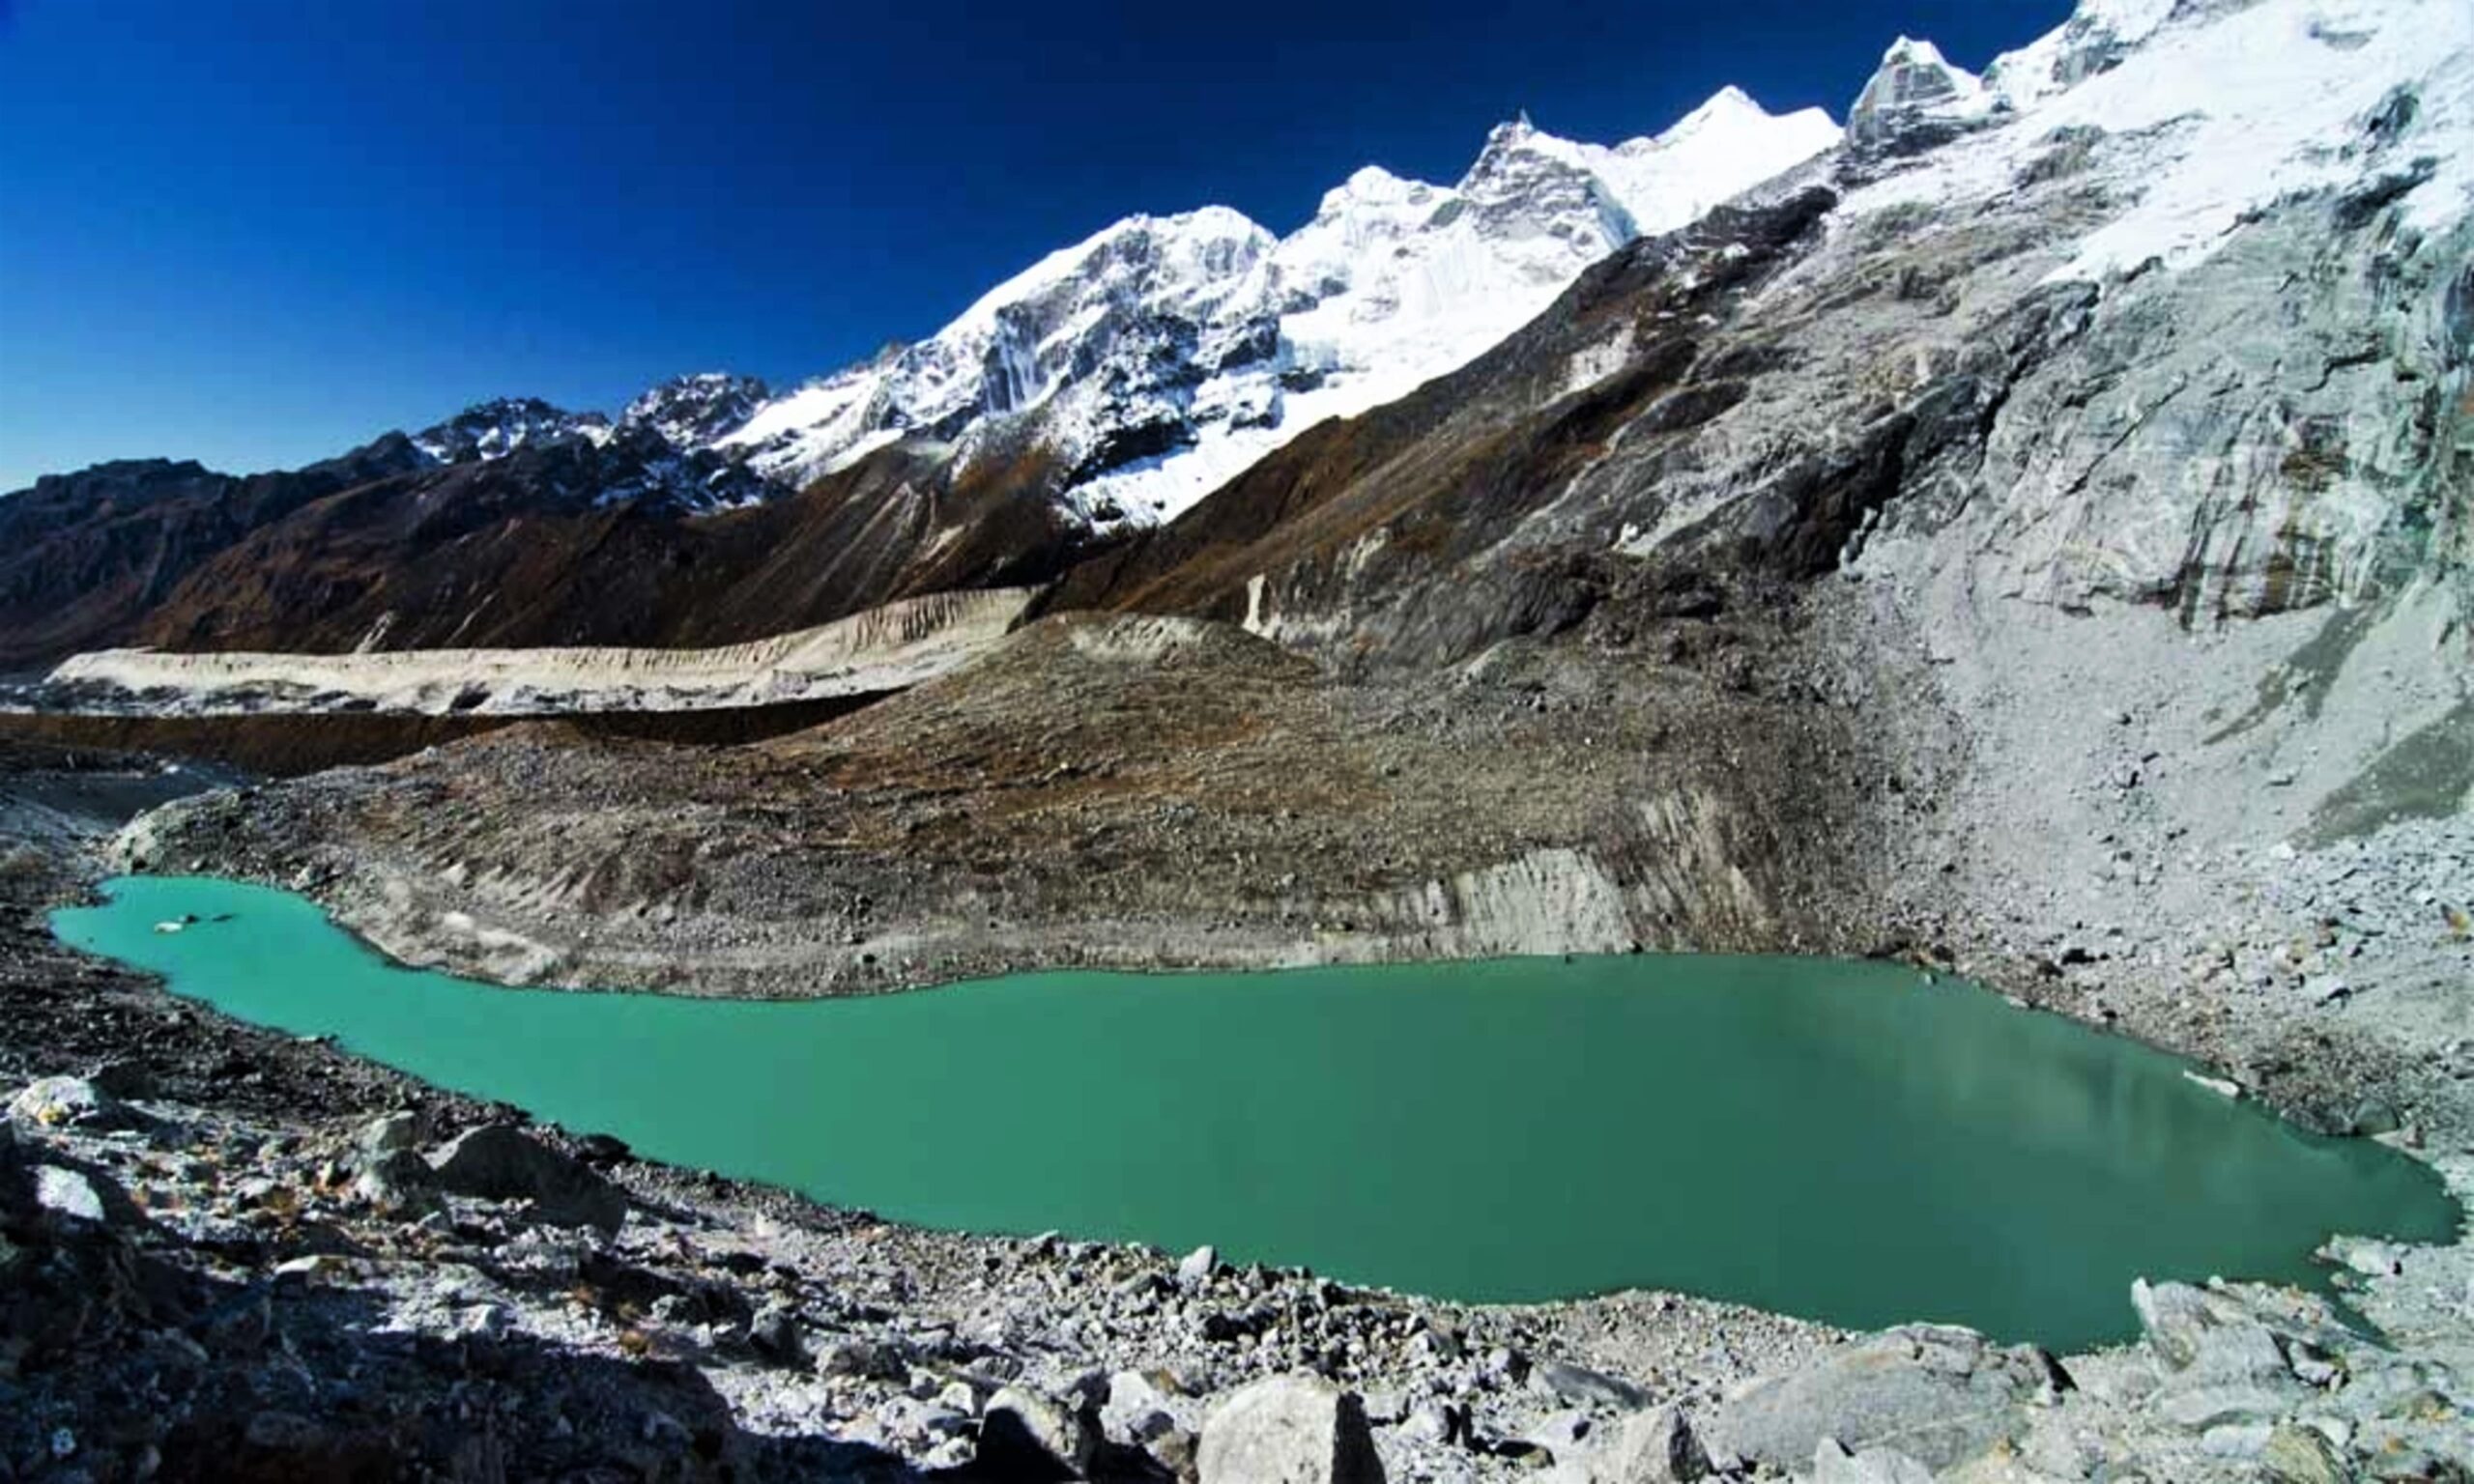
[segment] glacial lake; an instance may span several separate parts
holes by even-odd
[[[433,1083],[519,1105],[575,1130],[615,1133],[644,1156],[792,1187],[822,1201],[939,1228],[1145,1241],[1176,1252],[1210,1241],[1231,1260],[1305,1266],[1345,1280],[1467,1300],[1537,1301],[1637,1287],[1685,1291],[1860,1327],[1929,1318],[2067,1349],[2129,1336],[2134,1276],[2322,1281],[2310,1251],[2337,1230],[2426,1241],[2453,1236],[2460,1214],[2430,1170],[2373,1142],[2319,1140],[2190,1081],[2179,1059],[1895,964],[1653,955],[1183,976],[1042,972],[916,993],[834,1001],[737,1002],[498,987],[390,964],[292,894],[212,879],[134,877],[105,883],[106,905],[59,910],[52,927],[66,943],[164,975],[175,992],[296,1035],[322,1035]]]

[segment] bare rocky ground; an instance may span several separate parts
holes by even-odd
[[[432,1090],[332,1049],[233,1022],[51,942],[39,915],[95,866],[74,842],[53,840],[13,855],[0,946],[0,1080],[12,1092],[0,1151],[0,1477],[878,1477],[927,1470],[984,1476],[1194,1477],[1206,1444],[1209,1403],[1247,1383],[1305,1371],[1347,1386],[1393,1477],[1519,1471],[1550,1456],[1537,1430],[1574,1411],[1612,1424],[1651,1395],[1712,1402],[1720,1386],[1811,1354],[1835,1336],[1820,1327],[1675,1296],[1637,1295],[1553,1308],[1460,1308],[1275,1271],[1055,1239],[981,1239],[919,1231],[703,1174],[638,1162],[608,1141],[536,1128],[462,1174],[447,1153],[476,1127],[504,1142],[523,1115]],[[59,755],[12,755],[12,801],[55,786]],[[87,756],[80,771],[145,780],[154,764]]]
[[[528,728],[392,764],[204,798],[151,816],[120,841],[120,858],[163,869],[195,863],[312,891],[390,954],[510,980],[728,995],[866,992],[1040,964],[1251,965],[1638,947],[1850,948],[1869,929],[1852,909],[1865,882],[1832,894],[1822,854],[1910,807],[1876,785],[1885,760],[1795,694],[1761,695],[1755,677],[1792,610],[1756,609],[1677,630],[1657,660],[1612,666],[1564,648],[1512,642],[1442,678],[1347,677],[1228,626],[1188,619],[1071,614],[1025,629],[966,671],[807,733],[739,749],[597,747],[558,727]]]
[[[1340,673],[1212,624],[1076,616],[1028,629],[982,667],[800,736],[737,749],[654,749],[527,728],[392,764],[179,803],[121,837],[121,857],[305,886],[391,951],[511,978],[683,986],[685,965],[719,965],[723,991],[854,992],[1033,962],[1243,963],[1675,944],[1900,952],[2193,1054],[2309,1121],[2381,1129],[2472,1187],[2460,1033],[2465,948],[2448,896],[2469,878],[2458,818],[2402,813],[2368,830],[2308,837],[2317,806],[2179,823],[2186,860],[2118,859],[2108,815],[2157,797],[2111,773],[2120,760],[2167,776],[2101,694],[2080,737],[2051,737],[2035,788],[1989,788],[1979,749],[1999,702],[1960,728],[1926,699],[1967,677],[1848,621],[1830,627],[1864,662],[1836,669],[1792,608],[1741,601],[1632,637],[1504,645],[1424,687]],[[1855,1340],[1769,1316],[1654,1294],[1535,1309],[1467,1309],[1337,1289],[1304,1273],[1180,1275],[1177,1258],[1124,1249],[937,1236],[623,1159],[604,1172],[634,1203],[617,1234],[544,1230],[521,1209],[445,1193],[394,1210],[361,1187],[367,1120],[411,1106],[422,1169],[459,1128],[504,1118],[195,1011],[51,949],[26,929],[6,980],[54,1015],[10,1014],[13,1075],[104,1070],[144,1013],[158,1130],[107,1143],[29,1130],[30,1158],[79,1160],[127,1188],[168,1183],[175,1207],[248,1214],[256,1180],[281,1179],[358,1260],[284,1277],[272,1300],[306,1327],[358,1311],[324,1353],[342,1365],[365,1333],[422,1335],[524,1360],[494,1384],[507,1473],[1021,1469],[1273,1478],[1233,1437],[1267,1410],[1320,1449],[1312,1477],[1350,1477],[1366,1451],[1391,1478],[1694,1476],[2010,1480],[2462,1479],[2473,1449],[2474,1248],[2333,1247],[2358,1324],[2310,1294],[2239,1285],[2148,1295],[2141,1344],[2059,1360],[1929,1327]],[[258,1274],[317,1248],[271,1244],[232,1260],[173,1218],[127,1239],[176,1267]],[[322,1445],[368,1422],[257,1391],[213,1411],[242,1428],[257,1408],[314,1419]],[[452,1378],[391,1370],[377,1390],[419,1417],[452,1418]],[[264,1154],[229,1174],[186,1155],[195,1127],[237,1128]],[[647,1270],[632,1310],[576,1295],[580,1272]],[[1985,831],[1999,807],[2063,813],[2073,834]],[[126,1414],[76,1380],[47,1394],[104,1417]],[[1238,1389],[1297,1371],[1330,1379],[1268,1395]],[[1045,1439],[1052,1464],[1007,1452],[1021,1430]],[[469,1446],[469,1416],[425,1434]],[[473,1465],[433,1449],[423,1465],[450,1475]],[[2268,707],[2270,737],[2309,719]]]

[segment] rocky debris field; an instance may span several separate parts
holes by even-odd
[[[1308,1273],[1061,1240],[943,1237],[635,1159],[613,1140],[522,1126],[513,1116],[404,1086],[405,1107],[376,1115],[270,1117],[154,1098],[128,1071],[106,1078],[49,1076],[14,1087],[0,1128],[0,1478],[894,1478],[913,1475],[1235,1481],[1512,1478],[1549,1468],[1561,1481],[1810,1477],[1822,1480],[2463,1480],[2474,1432],[2474,1252],[2345,1241],[2331,1248],[2347,1295],[2402,1350],[2317,1295],[2244,1286],[2141,1285],[2133,1295],[2144,1338],[2117,1351],[2061,1358],[1935,1325],[1849,1338],[1744,1311],[1652,1294],[1548,1308],[1461,1308],[1346,1287]]]
[[[2474,1247],[2415,1248],[2342,1240],[2327,1252],[2345,1306],[2292,1289],[2159,1284],[2134,1295],[2143,1338],[2119,1350],[2059,1357],[1932,1325],[1859,1336],[1676,1295],[1635,1294],[1543,1307],[1465,1307],[1346,1286],[1310,1274],[1056,1238],[977,1238],[920,1231],[636,1157],[615,1142],[423,1087],[333,1048],[244,1026],[52,943],[39,917],[94,865],[54,842],[8,880],[0,951],[0,1478],[657,1478],[888,1477],[1314,1480],[1513,1478],[2055,1481],[2465,1480],[2474,1427]],[[2474,1159],[2428,1151],[2462,1194],[2474,1193]]]
[[[1743,614],[1681,625],[1665,646],[1604,663],[1547,645],[1510,644],[1441,681],[1343,676],[1230,626],[1185,619],[1072,614],[1027,627],[973,668],[807,732],[730,750],[631,747],[532,727],[397,763],[199,799],[145,819],[123,840],[122,860],[150,869],[210,869],[311,892],[348,926],[398,956],[521,982],[773,996],[865,992],[1043,965],[1235,966],[1675,946],[1747,949],[1858,947],[1860,871],[1832,887],[1822,858],[1888,834],[1878,816],[1908,805],[1869,782],[1883,772],[1867,742],[1777,677],[1769,693],[1758,682],[1793,613],[1748,604]],[[1733,733],[1768,738],[1761,750],[1727,748]]]

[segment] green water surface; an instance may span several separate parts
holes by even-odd
[[[2432,1241],[2454,1234],[2459,1214],[2431,1171],[2375,1144],[2316,1139],[2190,1082],[2177,1059],[1889,964],[1722,956],[1639,956],[1184,975],[1038,973],[877,999],[776,1003],[507,989],[389,964],[292,894],[212,879],[135,877],[106,883],[107,904],[54,914],[64,941],[165,975],[174,991],[294,1034],[320,1035],[438,1084],[625,1139],[645,1156],[772,1183],[920,1224],[991,1233],[1050,1230],[1310,1268],[1349,1280],[1470,1300],[1536,1300],[1643,1286],[1686,1291],[1860,1327],[1929,1318],[2066,1348],[2126,1336],[2134,1275],[2316,1280],[2310,1250],[2336,1230]]]

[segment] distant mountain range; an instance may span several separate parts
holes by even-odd
[[[1634,243],[1686,228],[1722,201],[1773,201],[1817,184],[1864,205],[1825,217],[1824,232],[1886,212],[1957,213],[2111,154],[2138,164],[2093,175],[2073,209],[2070,259],[2053,276],[2090,282],[2196,261],[2257,214],[2312,191],[2356,189],[2423,231],[2462,217],[2473,168],[2460,50],[2395,45],[2399,34],[2449,35],[2428,0],[2356,0],[2302,23],[2309,49],[2284,45],[2285,4],[2198,0],[2087,0],[2066,25],[1973,76],[1920,41],[1898,41],[1840,128],[1817,109],[1777,117],[1729,87],[1660,134],[1609,147],[1562,140],[1519,120],[1496,128],[1462,180],[1447,187],[1361,169],[1284,239],[1223,208],[1122,221],[1008,279],[930,338],[780,394],[752,379],[706,373],[654,386],[614,418],[508,398],[301,470],[239,477],[165,461],[120,462],[45,479],[0,502],[0,671],[28,669],[99,644],[338,649],[489,642],[710,642],[779,631],[926,590],[1040,581],[1172,522],[1317,424],[1364,415],[1475,362]],[[1568,375],[1580,386],[1628,354],[1614,341]],[[2349,143],[2333,137],[2368,115],[2380,132]]]

